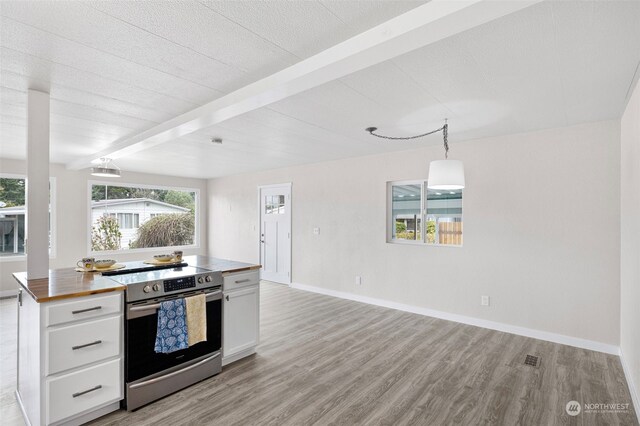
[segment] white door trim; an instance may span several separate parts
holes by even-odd
[[[289,183],[275,184],[263,185],[259,185],[258,188],[259,189],[273,188],[280,187],[287,187],[291,188],[292,187],[292,183],[290,181]]]
[[[257,212],[258,218],[257,218],[259,225],[257,230],[258,232],[257,236],[258,246],[258,257],[262,266],[263,262],[261,244],[262,223],[261,192],[262,189],[268,189],[272,188],[285,187],[289,189],[289,196],[288,205],[290,213],[290,218],[287,231],[289,236],[288,243],[289,241],[289,258],[287,259],[288,273],[288,280],[284,283],[291,287],[292,279],[292,244],[293,236],[292,232],[293,212],[292,182],[287,182],[287,183],[260,185],[257,186]]]

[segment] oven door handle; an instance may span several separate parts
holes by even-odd
[[[129,308],[129,311],[134,312],[144,311],[149,310],[156,310],[160,307],[160,303],[151,304],[140,306],[133,306]],[[214,292],[208,293],[206,295],[206,300],[208,301],[210,300],[221,299],[222,292],[223,291],[219,290]],[[221,296],[217,298],[215,296]]]
[[[220,352],[217,353],[209,357],[189,366],[184,368],[167,374],[162,376],[158,377],[142,382],[130,385],[129,389],[133,389],[153,384],[175,376],[181,374],[198,367],[220,356]]]

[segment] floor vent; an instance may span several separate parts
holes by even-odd
[[[538,356],[530,355],[526,355],[524,363],[526,365],[534,367],[538,367],[540,364],[540,359]]]

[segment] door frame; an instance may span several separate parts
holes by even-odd
[[[261,203],[262,199],[261,192],[264,189],[283,187],[287,187],[289,190],[289,199],[287,204],[290,213],[289,215],[290,219],[288,224],[289,246],[289,255],[287,260],[288,274],[287,282],[281,283],[291,286],[292,282],[292,244],[293,236],[292,232],[293,212],[292,203],[293,205],[292,186],[292,182],[286,182],[286,183],[263,185],[258,185],[257,189],[258,213],[258,220],[259,226],[257,227],[258,255],[261,265],[263,265],[261,240],[262,228],[262,212]]]

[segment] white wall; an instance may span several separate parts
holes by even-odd
[[[451,158],[465,160],[467,187],[464,194],[464,248],[396,245],[385,243],[385,193],[387,180],[426,179],[429,160],[443,157],[440,144],[422,149],[343,160],[209,180],[209,255],[246,261],[259,262],[257,185],[293,182],[293,261],[292,278],[294,282],[477,318],[586,339],[612,345],[619,345],[620,287],[620,191],[620,140],[618,120],[452,144]],[[491,307],[480,307],[480,295],[491,295]],[[362,286],[355,286],[355,275],[363,276]],[[313,226],[321,229],[319,236],[312,233]]]
[[[56,257],[50,260],[50,268],[54,269],[75,266],[76,261],[88,255],[87,237],[89,232],[88,215],[88,180],[104,180],[106,179],[92,177],[87,170],[69,171],[61,165],[51,164],[50,175],[56,178]],[[115,184],[119,182],[126,183],[182,187],[199,189],[201,198],[199,214],[200,222],[198,239],[200,248],[185,250],[185,254],[206,254],[207,219],[207,180],[193,179],[127,172],[123,171],[122,178],[109,180]],[[0,262],[0,297],[15,289],[17,284],[10,274],[26,270],[26,261],[8,261],[3,258]],[[26,166],[25,161],[0,159],[0,173],[25,174]],[[155,253],[126,253],[126,254],[95,256],[99,258],[114,258],[119,261],[141,260]]]
[[[621,318],[621,332],[620,343],[623,362],[626,370],[628,382],[635,397],[636,410],[640,410],[640,404],[638,399],[640,387],[640,84],[636,86],[621,120]]]

